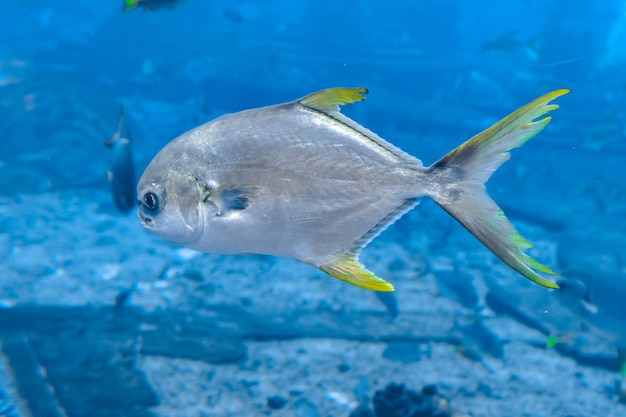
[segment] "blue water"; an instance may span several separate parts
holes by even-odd
[[[622,1],[457,0],[381,1],[182,1],[173,8],[122,12],[122,1],[3,0],[0,6],[0,267],[1,415],[110,415],[147,416],[244,415],[347,416],[359,406],[369,408],[376,392],[393,381],[415,391],[434,384],[453,410],[472,416],[626,416],[626,182],[626,3]],[[556,270],[560,291],[541,289],[509,270],[431,201],[426,201],[380,236],[363,254],[363,263],[396,285],[396,297],[379,298],[296,263],[267,257],[198,256],[142,231],[135,215],[120,213],[112,201],[107,173],[114,164],[114,152],[103,145],[116,131],[119,104],[126,108],[125,134],[131,138],[135,171],[138,177],[158,151],[179,134],[223,114],[293,100],[321,89],[340,86],[369,88],[367,101],[343,108],[346,114],[428,165],[475,134],[535,98],[562,87],[573,91],[559,100],[550,125],[521,149],[488,181],[488,192],[535,247],[529,254]],[[217,353],[210,349],[226,336],[237,339]],[[123,387],[107,394],[107,386]],[[224,354],[223,362],[209,358]]]

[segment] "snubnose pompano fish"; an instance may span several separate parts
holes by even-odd
[[[228,114],[188,131],[165,146],[148,166],[138,184],[138,213],[144,227],[152,233],[199,251],[220,254],[263,254],[292,258],[315,266],[332,276],[362,288],[379,291],[393,291],[393,286],[366,269],[358,260],[361,249],[392,223],[416,205],[420,197],[431,197],[510,267],[535,283],[551,288],[558,286],[538,273],[555,274],[552,270],[523,252],[533,246],[524,239],[486,192],[484,184],[496,169],[510,157],[509,150],[521,146],[545,127],[551,119],[547,113],[559,107],[550,101],[569,92],[563,89],[549,93],[531,102],[455,149],[429,167],[339,112],[339,106],[364,100],[365,88],[334,88],[315,93],[293,102]]]

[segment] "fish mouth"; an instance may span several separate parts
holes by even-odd
[[[159,223],[162,224],[161,219],[158,224],[151,215],[147,214],[143,214],[140,207],[137,211],[137,215],[141,221],[141,226],[149,232],[169,240],[185,245],[194,243],[200,239],[204,231],[204,218],[200,203],[196,214],[196,218],[180,211],[171,219],[175,224],[182,224],[184,228],[174,231],[167,229],[162,229]]]
[[[153,222],[152,218],[144,216],[138,209],[137,214],[141,221],[141,226],[147,229],[152,227],[153,223]]]

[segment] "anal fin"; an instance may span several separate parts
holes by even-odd
[[[357,259],[356,255],[352,253],[344,253],[323,264],[317,266],[319,269],[338,279],[349,283],[360,288],[376,291],[387,292],[395,291],[393,285],[380,278],[370,271],[365,268]]]

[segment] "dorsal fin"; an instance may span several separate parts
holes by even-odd
[[[367,89],[362,87],[356,88],[338,87],[315,92],[295,102],[301,105],[316,112],[323,113],[365,137],[383,150],[399,160],[400,163],[409,168],[419,168],[423,167],[422,161],[410,155],[386,141],[370,130],[364,127],[341,113],[339,107],[344,104],[351,104],[365,100],[365,94],[370,93]]]
[[[120,104],[119,111],[118,126],[116,131],[114,135],[109,139],[105,142],[105,146],[108,147],[112,147],[114,143],[122,137],[122,133],[124,122],[125,117],[125,113],[123,104]]]
[[[299,100],[298,102],[303,105],[328,114],[334,117],[339,111],[339,105],[350,104],[365,100],[364,94],[368,93],[367,89],[362,87],[356,88],[351,88],[339,87],[337,88],[332,88],[313,93]]]

